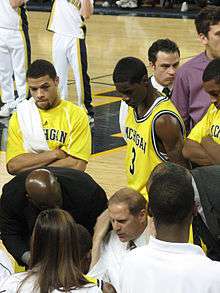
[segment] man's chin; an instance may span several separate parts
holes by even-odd
[[[127,238],[123,237],[125,236],[118,235],[119,240],[122,242],[127,242]]]
[[[44,110],[46,110],[50,109],[50,104],[49,103],[41,102],[36,102],[36,106],[41,109]]]

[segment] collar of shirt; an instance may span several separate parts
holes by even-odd
[[[151,81],[152,85],[155,89],[161,93],[162,93],[162,92],[164,88],[164,86],[163,86],[157,82],[154,75],[152,76],[151,77]],[[167,87],[170,89],[171,91],[171,87]]]
[[[150,236],[148,247],[153,249],[159,250],[167,253],[185,254],[204,255],[205,257],[205,254],[202,249],[202,248],[196,245],[188,243],[178,243],[162,241],[157,239]]]
[[[133,241],[137,247],[140,247],[144,245],[148,244],[149,240],[149,234],[147,232],[147,228],[145,228],[145,230],[143,232],[137,239],[133,240]]]
[[[197,188],[196,183],[193,177],[192,178],[192,184],[194,191],[194,199],[196,206],[198,212],[202,218],[203,221],[206,225],[207,227],[207,225],[203,209],[201,203],[198,189]]]

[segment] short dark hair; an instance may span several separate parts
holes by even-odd
[[[150,47],[148,51],[148,60],[154,64],[157,60],[157,55],[159,51],[166,53],[175,53],[177,52],[180,57],[180,51],[176,43],[172,41],[169,39],[159,39],[153,43]]]
[[[143,195],[142,195],[138,192],[130,188],[122,188],[113,194],[111,198],[110,198],[108,202],[108,206],[110,206],[112,204],[126,204],[128,207],[129,211],[132,215],[136,215],[140,213],[141,211],[142,210],[147,208],[147,202]]]
[[[31,64],[27,71],[26,78],[40,78],[40,77],[48,75],[50,78],[54,80],[57,76],[57,74],[53,64],[50,62],[46,60],[41,59],[37,59]]]
[[[114,83],[124,82],[135,83],[140,83],[143,77],[144,76],[148,76],[147,68],[146,67],[144,63],[140,59],[133,57],[126,57],[119,60],[119,61],[116,65],[113,74],[113,79]]]
[[[195,23],[196,29],[198,34],[203,33],[207,38],[211,25],[215,25],[219,23],[220,21],[220,7],[214,6],[210,7],[207,7],[201,10],[195,19]]]
[[[194,190],[192,184],[192,179],[191,175],[188,170],[181,166],[173,163],[167,162],[169,163],[162,163],[159,169],[157,167],[155,176],[151,176],[151,180],[149,188],[149,202],[148,206],[149,210],[149,214],[154,217],[155,224],[162,224],[167,225],[180,224],[193,212],[194,202]]]
[[[214,80],[218,83],[220,83],[220,58],[215,58],[217,59],[214,59],[208,64],[203,73],[202,79],[203,81],[204,82],[212,80]]]

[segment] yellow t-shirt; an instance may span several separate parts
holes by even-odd
[[[126,173],[128,182],[128,186],[138,191],[148,199],[146,188],[146,184],[151,173],[156,166],[160,163],[164,161],[168,160],[167,155],[159,150],[159,143],[158,139],[156,135],[155,127],[155,123],[158,117],[163,114],[169,114],[177,118],[178,122],[179,121],[182,132],[184,135],[184,125],[182,120],[177,110],[171,101],[166,97],[158,97],[155,101],[151,107],[143,117],[138,118],[135,111],[130,106],[129,108],[127,117],[126,122],[126,134],[127,150],[125,162],[126,162]]]
[[[220,144],[220,111],[216,108],[214,104],[211,104],[207,112],[203,117],[193,128],[188,136],[188,138],[199,143],[201,143],[202,138],[207,136],[210,135],[216,143]]]
[[[40,116],[44,133],[50,150],[53,150],[59,147],[69,155],[83,160],[88,161],[91,153],[91,133],[87,116],[84,110],[78,106],[74,105],[72,102],[61,100],[60,104],[57,107],[47,110],[38,109]],[[6,153],[6,158],[7,162],[11,159],[26,152],[23,142],[23,136],[19,126],[17,113],[14,113],[9,121],[8,134],[8,139]]]

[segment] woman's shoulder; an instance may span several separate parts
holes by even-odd
[[[103,292],[98,285],[97,285],[93,283],[89,283],[87,284],[82,287],[77,289],[73,289],[68,292],[69,293],[99,293]],[[58,291],[57,289],[52,292],[53,293],[59,293],[63,292],[61,287],[60,291],[59,289]]]
[[[22,280],[23,281],[27,274],[26,272],[21,272],[23,273],[19,273],[13,274],[4,279],[0,282],[0,287],[3,291],[12,293],[13,292],[17,292],[17,290],[21,284]],[[21,291],[24,292],[29,292],[27,291]],[[29,283],[28,281],[27,283]]]

